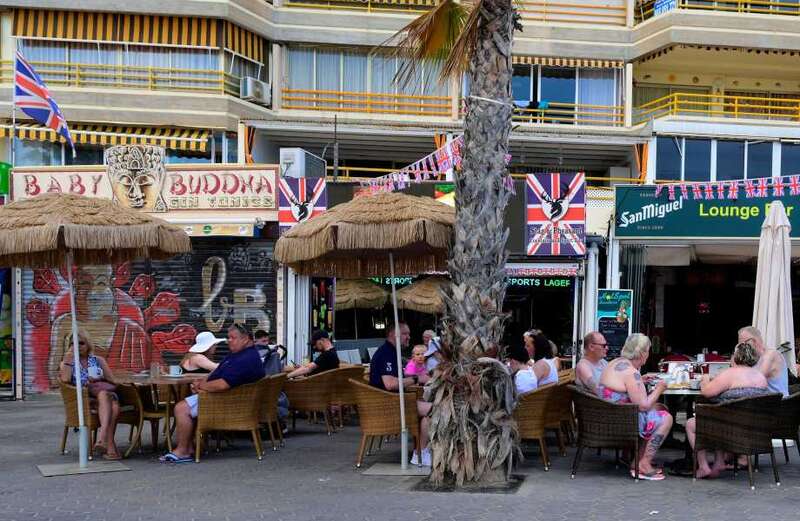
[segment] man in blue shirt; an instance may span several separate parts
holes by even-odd
[[[399,388],[397,361],[397,353],[395,345],[395,325],[388,328],[386,340],[382,346],[374,353],[370,365],[370,385],[386,391],[397,392]],[[417,401],[417,410],[420,421],[420,444],[422,448],[421,460],[415,449],[410,463],[431,466],[431,454],[427,446],[430,420],[429,415],[433,404],[423,401]],[[403,377],[404,388],[413,385],[424,384],[429,381],[429,375]],[[408,325],[402,322],[398,324],[401,346],[407,347],[410,339],[410,331]]]
[[[235,323],[228,328],[227,340],[230,350],[230,354],[224,358],[217,368],[205,379],[192,383],[192,394],[175,406],[174,412],[176,423],[177,446],[173,450],[160,458],[162,462],[180,463],[193,461],[193,447],[194,421],[198,413],[198,392],[223,392],[238,386],[258,381],[264,377],[265,373],[259,353],[253,342],[252,336],[247,328]]]

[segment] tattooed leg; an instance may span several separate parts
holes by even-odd
[[[673,420],[670,415],[664,415],[662,423],[647,443],[644,453],[639,462],[640,471],[645,472],[650,472],[653,470],[652,461],[657,452],[671,429]]]

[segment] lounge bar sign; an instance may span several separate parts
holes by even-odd
[[[734,199],[728,198],[696,199],[692,197],[669,197],[666,190],[657,191],[655,186],[617,185],[615,196],[615,235],[619,238],[644,238],[667,239],[696,238],[729,238],[758,239],[762,224],[772,201],[779,200],[783,203],[792,226],[792,237],[800,237],[800,196],[789,194],[760,197],[748,197],[744,194]]]
[[[277,210],[276,184],[277,180],[277,168],[270,165],[254,168],[221,166],[213,168],[172,169],[168,167],[162,171],[106,172],[96,170],[78,171],[49,170],[45,169],[15,170],[12,176],[12,193],[15,200],[25,199],[46,193],[70,193],[92,197],[113,198],[124,205],[152,213],[185,210]]]

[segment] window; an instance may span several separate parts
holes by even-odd
[[[800,144],[788,143],[781,143],[781,175],[796,175],[800,174]]]
[[[572,68],[548,67],[541,67],[541,101],[545,101],[549,103],[558,103],[575,104],[576,79],[576,70]]]
[[[656,179],[666,181],[677,181],[681,180],[682,160],[681,148],[683,139],[670,136],[657,137],[657,143],[656,148],[657,152],[656,157]]]
[[[751,178],[772,177],[772,156],[773,142],[747,142],[747,178]]]
[[[536,99],[535,91],[532,86],[535,85],[534,76],[535,69],[528,65],[514,65],[512,79],[512,95],[515,105],[521,108],[528,108]]]
[[[716,156],[717,160],[716,179],[719,181],[740,179],[744,179],[744,171],[745,165],[744,161],[745,151],[745,143],[741,141],[735,141],[719,140],[717,143],[717,152]]]
[[[54,143],[46,141],[37,141],[16,139],[15,152],[15,162],[17,166],[62,166],[62,147],[60,143]]]
[[[66,165],[100,165],[104,164],[104,149],[102,146],[80,145],[76,145],[76,156],[73,158],[69,145],[65,145],[64,158]]]
[[[602,124],[621,124],[622,114],[612,107],[619,105],[617,101],[617,70],[610,69],[580,68],[578,76],[578,103],[585,106],[579,108],[578,120],[582,122],[594,122]],[[595,106],[601,108],[588,107]]]
[[[686,181],[709,181],[711,178],[711,139],[694,139],[686,138],[684,141],[684,175],[683,179]]]

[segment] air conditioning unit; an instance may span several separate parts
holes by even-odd
[[[269,83],[250,77],[241,77],[240,89],[242,99],[261,105],[268,107],[271,107],[271,86]]]
[[[281,174],[285,177],[293,177],[297,178],[306,177],[324,177],[326,174],[326,161],[320,157],[313,154],[301,148],[280,148],[280,156]]]

